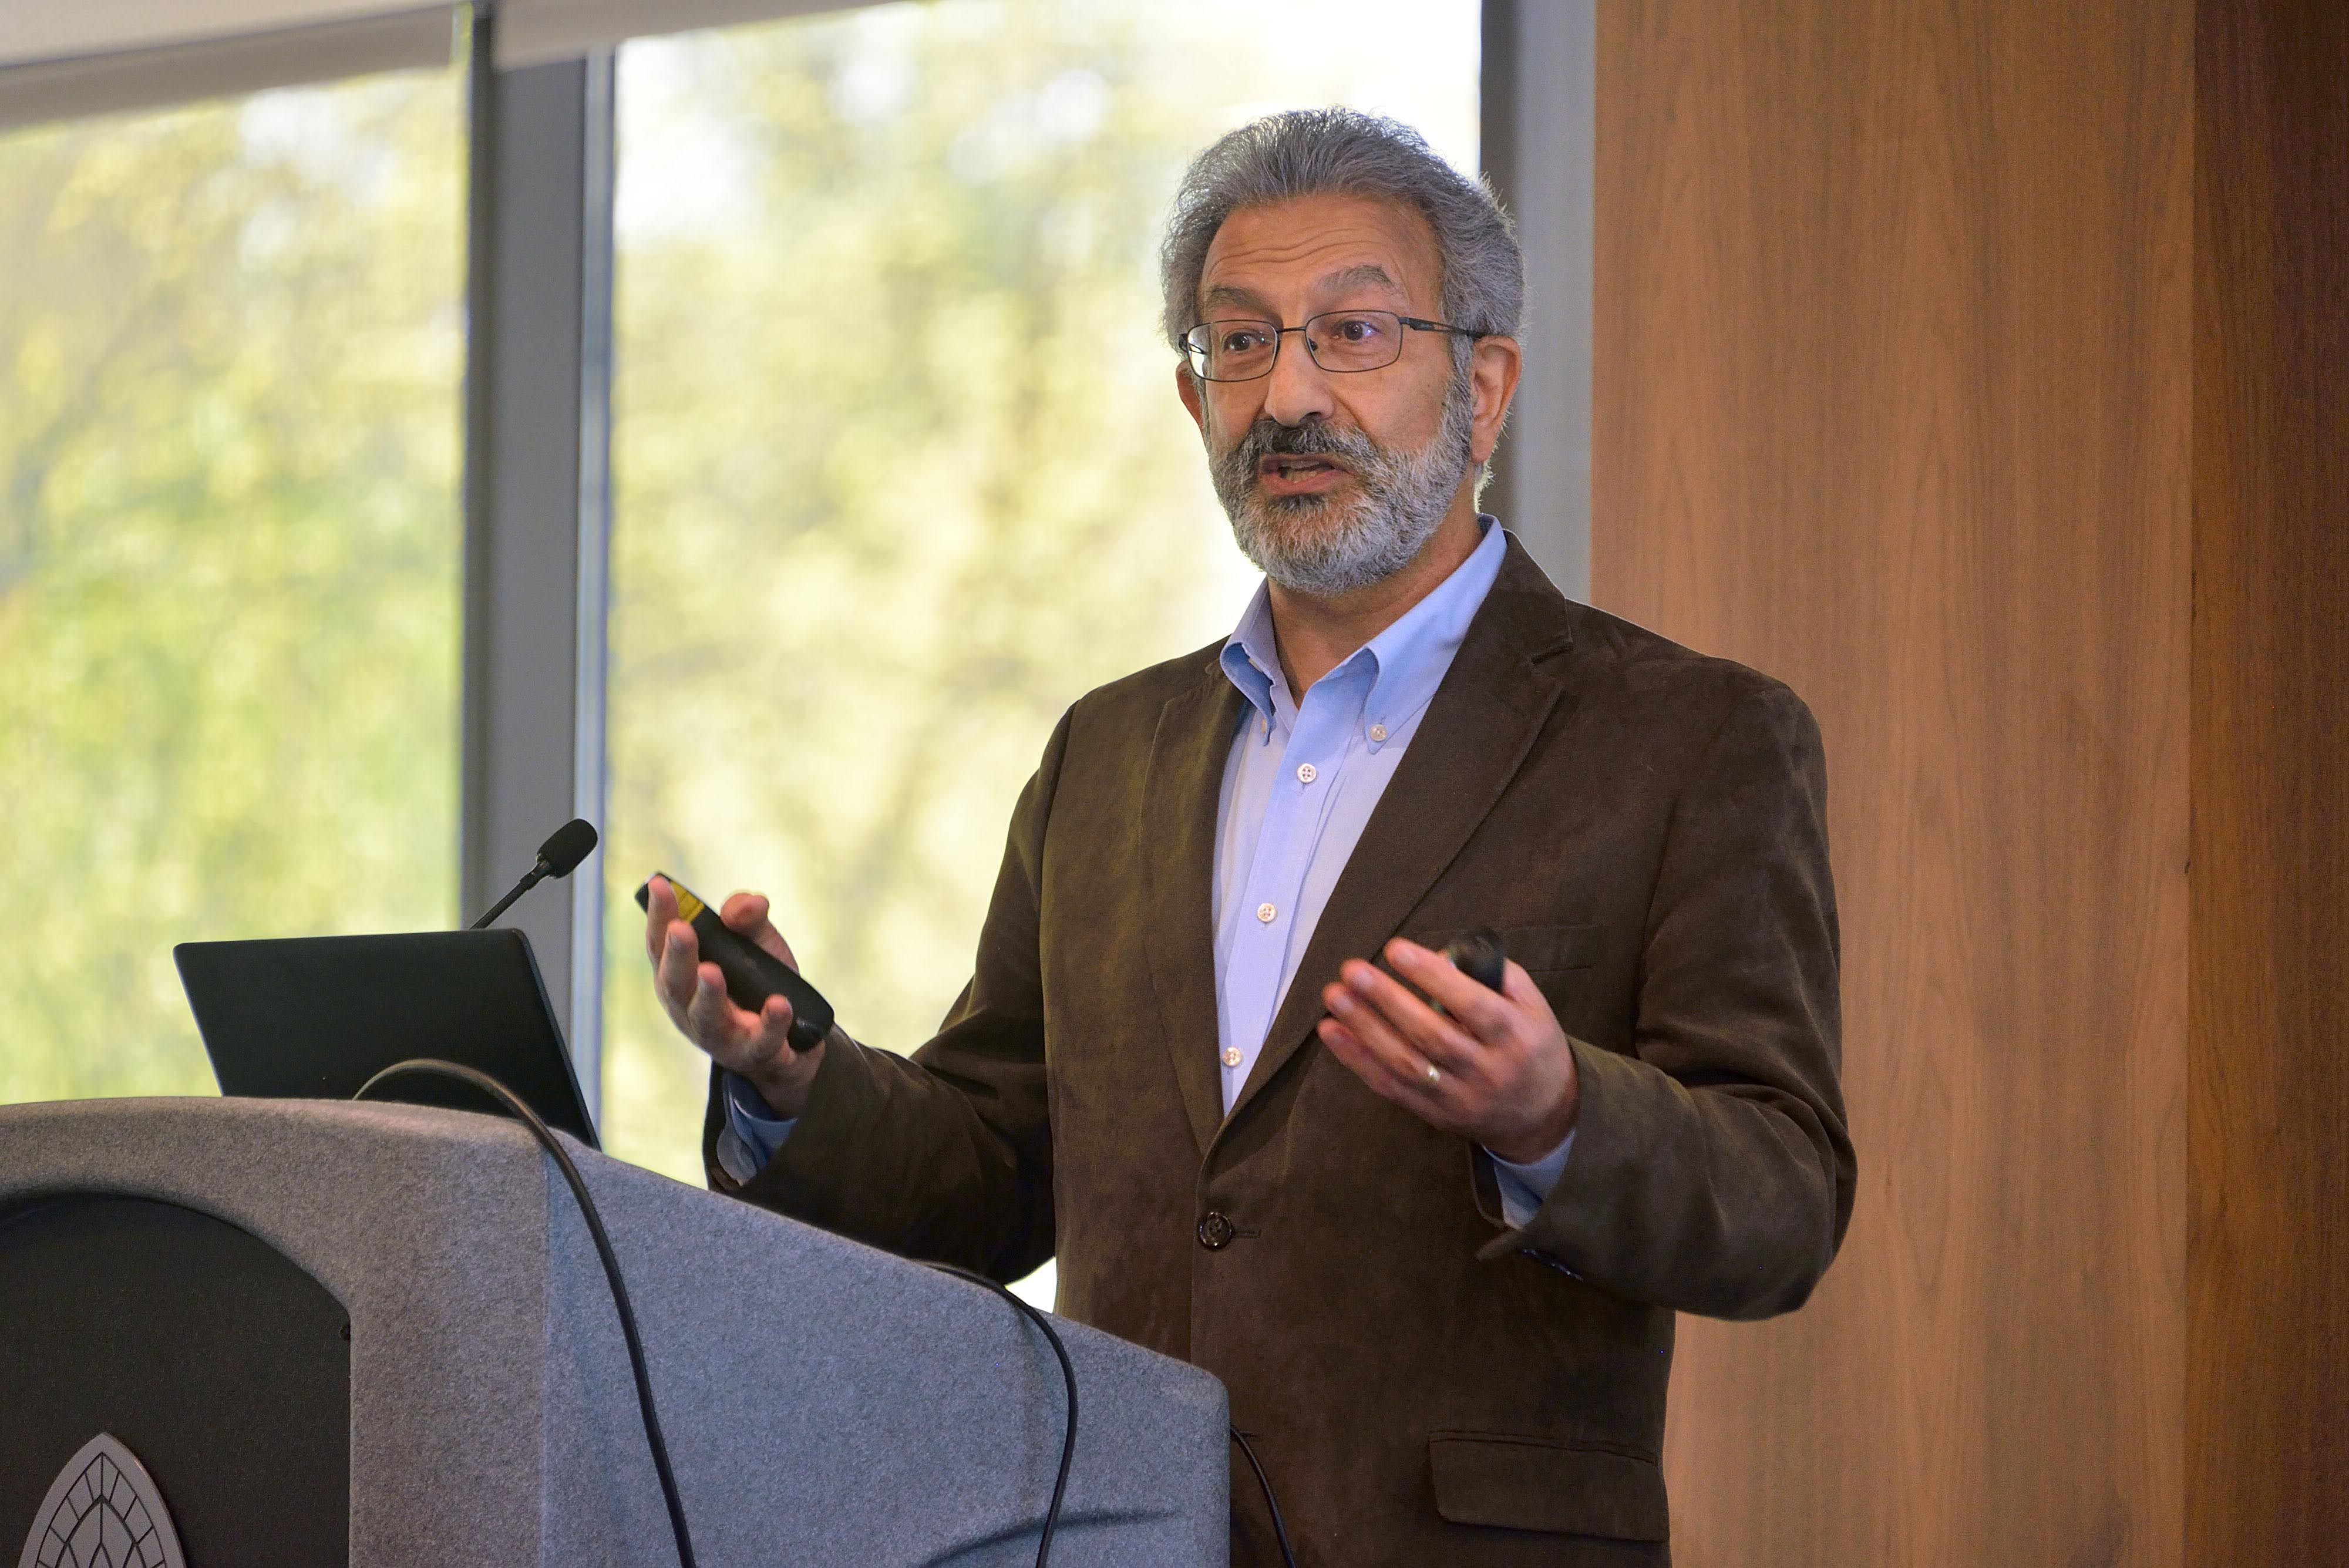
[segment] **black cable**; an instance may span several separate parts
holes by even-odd
[[[1247,1438],[1235,1425],[1229,1428],[1231,1440],[1237,1444],[1258,1481],[1269,1511],[1282,1559],[1288,1568],[1297,1568],[1297,1560],[1286,1532],[1284,1521],[1268,1473]]]
[[[1072,1365],[1064,1345],[1045,1314],[1001,1283],[984,1275],[949,1264],[931,1262],[928,1266],[940,1272],[982,1286],[1004,1298],[1041,1330],[1059,1362],[1066,1388],[1068,1420],[1055,1483],[1040,1532],[1036,1563],[1038,1568],[1046,1568],[1074,1455],[1077,1437],[1078,1409],[1077,1387]]]
[[[524,1124],[558,1165],[574,1197],[601,1259],[626,1344],[644,1427],[659,1480],[682,1568],[698,1568],[688,1527],[656,1409],[645,1353],[616,1257],[595,1204],[577,1168],[549,1127],[520,1097],[493,1077],[471,1067],[438,1059],[419,1058],[398,1062],[373,1075],[351,1097],[364,1100],[372,1089],[388,1079],[403,1075],[440,1076],[460,1080],[492,1096]]]

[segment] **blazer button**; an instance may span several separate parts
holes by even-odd
[[[1197,1224],[1196,1234],[1201,1246],[1211,1251],[1222,1249],[1228,1244],[1236,1233],[1235,1226],[1222,1212],[1210,1210]]]

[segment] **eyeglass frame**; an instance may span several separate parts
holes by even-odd
[[[1392,316],[1400,325],[1415,330],[1464,337],[1475,341],[1494,335],[1442,322],[1412,317],[1380,307],[1350,307],[1316,313],[1292,327],[1264,317],[1221,317],[1197,322],[1185,331],[1180,347],[1192,374],[1201,381],[1215,384],[1241,384],[1250,380],[1268,378],[1277,365],[1282,339],[1290,333],[1304,335],[1314,322],[1332,317],[1373,314]],[[1207,350],[1192,346],[1192,336],[1204,328],[1231,323],[1248,323],[1272,328],[1275,347],[1264,370],[1249,376],[1219,378],[1206,375],[1192,359],[1195,354],[1204,357]],[[1325,367],[1314,353],[1310,337],[1306,337],[1306,351],[1311,363],[1325,374],[1361,374],[1390,368],[1402,358],[1400,338],[1395,358],[1381,365],[1350,369]]]

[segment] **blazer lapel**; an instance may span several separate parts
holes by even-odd
[[[1348,957],[1373,958],[1459,853],[1514,776],[1565,691],[1559,680],[1538,665],[1571,645],[1571,608],[1512,537],[1507,558],[1336,884],[1261,1050],[1232,1108],[1233,1121],[1309,1039],[1325,1011],[1319,994]],[[1206,1006],[1213,1019],[1212,949]],[[1212,790],[1206,818],[1210,840],[1215,825]]]
[[[1164,704],[1153,740],[1143,794],[1142,836],[1149,876],[1151,914],[1143,939],[1163,1016],[1164,1033],[1187,1116],[1203,1156],[1224,1116],[1218,1069],[1219,1015],[1214,963],[1213,882],[1221,783],[1244,698],[1211,660],[1201,680]]]

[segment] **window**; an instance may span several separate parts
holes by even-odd
[[[0,1100],[213,1089],[169,950],[176,940],[447,926],[455,916],[463,173],[461,70],[391,75],[130,117],[39,126],[0,135],[0,885],[17,890],[18,931],[0,948]]]
[[[1196,435],[1174,397],[1174,354],[1159,337],[1155,249],[1168,199],[1186,160],[1220,132],[1277,108],[1341,101],[1409,120],[1463,167],[1476,166],[1478,6],[1471,0],[1160,3],[1140,0],[954,0],[629,44],[620,57],[605,1114],[608,1147],[695,1183],[708,1063],[674,1034],[651,997],[634,887],[661,867],[713,898],[744,886],[767,891],[803,966],[861,1040],[908,1051],[930,1035],[966,978],[1013,802],[1061,710],[1092,686],[1226,636],[1254,585],[1208,486]]]

